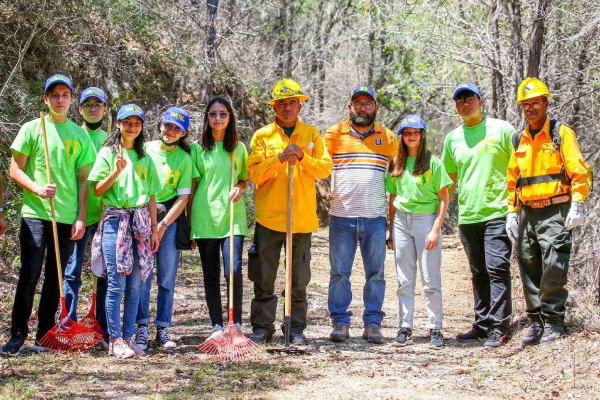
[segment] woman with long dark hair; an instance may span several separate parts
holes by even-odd
[[[448,188],[452,183],[440,160],[431,154],[427,147],[426,123],[418,115],[408,115],[402,121],[398,132],[400,143],[397,155],[390,166],[390,172],[386,179],[386,189],[390,194],[389,210],[390,236],[387,242],[388,248],[394,249],[398,284],[400,330],[392,345],[401,347],[412,343],[412,334],[417,263],[418,261],[429,320],[430,338],[430,347],[436,349],[443,348],[442,323],[441,256],[442,242],[440,233],[448,204]]]
[[[199,250],[201,260],[207,304],[213,330],[210,336],[217,335],[223,331],[223,317],[220,288],[221,254],[223,259],[225,277],[229,276],[229,247],[233,245],[234,253],[234,320],[237,328],[241,332],[242,314],[242,254],[244,237],[248,235],[246,212],[242,196],[247,187],[247,171],[246,164],[248,155],[245,145],[239,140],[233,110],[227,100],[218,97],[209,102],[205,111],[203,133],[200,142],[192,144],[192,159],[196,168],[197,176],[191,211],[191,236]],[[234,201],[234,244],[229,239],[230,201]],[[230,191],[231,177],[231,157],[234,157],[235,179],[233,189]]]

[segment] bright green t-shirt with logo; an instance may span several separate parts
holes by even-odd
[[[61,124],[55,123],[46,115],[45,124],[52,181],[57,187],[54,199],[56,222],[72,225],[78,217],[78,169],[94,162],[95,152],[88,135],[81,127],[69,120]],[[24,171],[27,176],[38,185],[42,186],[47,184],[46,166],[40,118],[23,124],[10,149],[28,157]],[[49,199],[44,199],[29,190],[23,190],[23,196],[22,217],[27,218],[32,218],[44,220],[51,220],[51,211]]]
[[[425,214],[436,214],[439,202],[438,192],[444,187],[454,184],[444,168],[440,159],[432,155],[430,162],[430,167],[424,174],[418,175],[412,175],[412,171],[415,165],[416,157],[407,157],[405,170],[399,177],[393,177],[388,173],[386,177],[386,190],[390,193],[396,195],[393,204],[397,210],[408,213]]]
[[[156,195],[161,189],[160,182],[153,161],[147,154],[139,160],[135,150],[129,150],[123,149],[122,153],[127,165],[110,188],[102,195],[103,206],[112,206],[118,208],[134,208],[146,205],[149,201],[151,195]],[[111,172],[115,170],[117,155],[115,151],[107,147],[103,147],[99,152],[88,179],[91,182],[98,182],[109,176]]]
[[[198,179],[198,185],[193,199],[191,227],[191,235],[193,239],[222,238],[228,236],[230,215],[229,197],[231,177],[230,155],[223,147],[223,142],[216,142],[214,150],[210,151],[203,150],[199,144],[193,142],[191,156],[196,170],[194,178]],[[241,180],[247,180],[247,160],[248,154],[245,146],[242,142],[238,142],[235,152],[235,185]],[[243,199],[239,199],[234,206],[234,235],[248,235],[246,211]]]
[[[86,215],[86,226],[89,226],[99,221],[100,217],[100,210],[101,202],[99,197],[94,194],[93,184],[90,182],[90,186],[88,198],[88,203]],[[94,147],[96,153],[101,149],[103,145],[107,138],[107,133],[103,130],[99,130],[97,131],[87,131],[90,138],[91,142]]]
[[[508,213],[507,202],[507,169],[512,150],[511,138],[516,131],[514,127],[506,121],[490,118],[486,118],[476,126],[470,127],[463,125],[450,132],[445,139],[442,160],[448,174],[457,173],[458,181],[459,224],[466,224],[477,223],[503,217]]]
[[[170,200],[179,195],[191,194],[191,188],[193,167],[191,156],[178,146],[171,151],[167,152],[161,148],[162,141],[158,140],[145,143],[145,151],[154,162],[161,186],[162,190],[155,195],[156,201],[160,203]]]

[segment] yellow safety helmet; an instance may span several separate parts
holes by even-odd
[[[301,86],[294,80],[285,78],[277,82],[273,88],[272,93],[272,98],[267,104],[274,105],[276,101],[289,98],[298,98],[300,102],[307,100],[310,96],[305,95],[303,91]]]
[[[544,96],[549,100],[552,96],[546,84],[538,78],[529,77],[524,79],[519,86],[517,93],[517,104],[520,105],[524,101],[528,99],[540,96]]]

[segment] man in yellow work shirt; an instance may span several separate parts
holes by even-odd
[[[250,338],[259,344],[270,341],[275,331],[274,323],[276,315],[277,297],[273,291],[282,247],[285,242],[287,219],[288,175],[287,162],[294,164],[293,219],[291,333],[291,344],[302,345],[309,343],[303,333],[306,326],[307,303],[306,288],[310,281],[310,251],[312,234],[319,226],[316,210],[316,196],[315,179],[323,179],[331,175],[332,161],[324,145],[318,129],[299,120],[298,115],[302,107],[301,102],[309,99],[298,83],[290,79],[283,79],[275,84],[270,102],[277,117],[274,122],[256,131],[251,140],[251,153],[248,159],[249,178],[255,185],[255,200],[256,224],[255,239],[258,256],[249,258],[248,277],[254,284],[254,297],[251,304],[251,323],[253,332]]]
[[[564,320],[565,304],[568,294],[566,287],[569,262],[572,244],[571,229],[584,224],[583,204],[589,193],[588,172],[573,130],[557,121],[548,119],[547,111],[551,94],[545,83],[536,78],[527,78],[520,84],[517,94],[517,104],[521,105],[528,123],[524,130],[513,137],[513,152],[509,163],[507,183],[509,193],[506,229],[512,241],[517,244],[518,258],[526,303],[531,326],[522,343],[523,347],[554,341],[565,333]]]

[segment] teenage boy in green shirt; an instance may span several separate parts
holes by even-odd
[[[38,326],[34,350],[45,351],[38,343],[55,324],[55,316],[59,303],[58,278],[49,198],[54,198],[58,240],[62,266],[66,265],[73,247],[73,241],[81,239],[85,231],[85,224],[88,187],[87,177],[95,155],[88,136],[83,129],[67,118],[73,95],[73,87],[69,78],[58,73],[46,81],[43,100],[50,110],[45,119],[49,159],[53,183],[48,184],[40,119],[36,119],[23,125],[11,146],[12,153],[10,176],[24,190],[20,236],[21,264],[12,313],[11,339],[0,350],[1,354],[18,355],[28,334],[28,319],[32,312],[35,290],[42,271],[43,262],[46,257],[44,282],[38,309]]]

